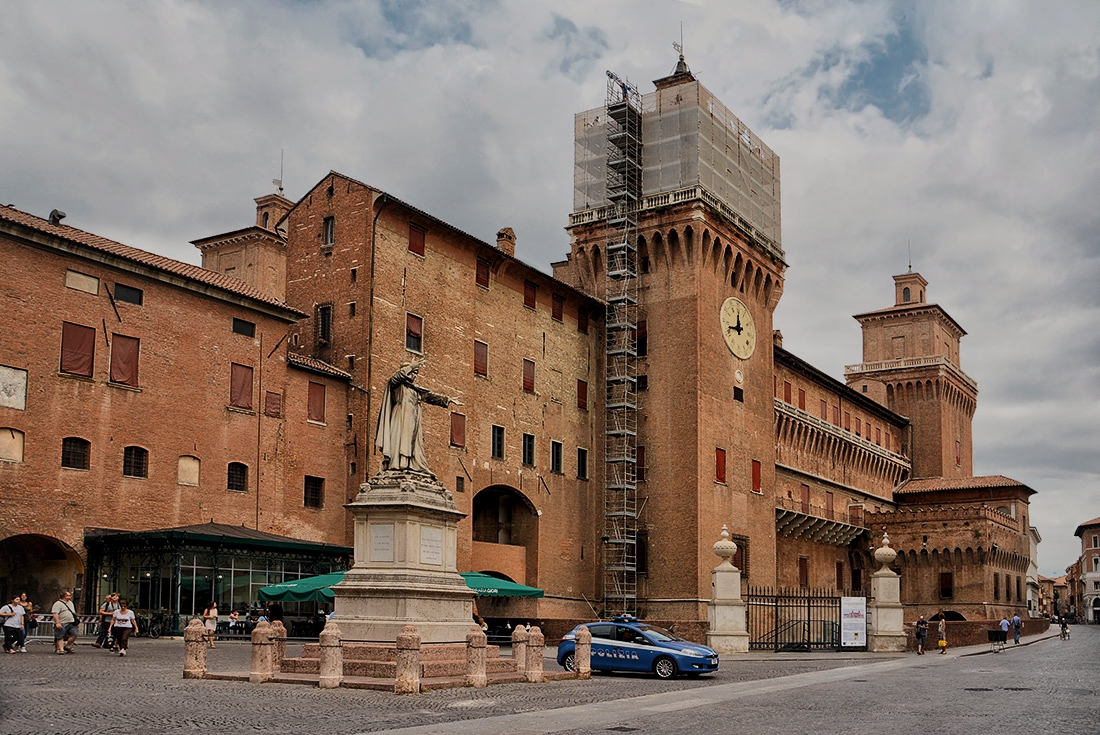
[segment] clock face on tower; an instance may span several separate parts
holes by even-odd
[[[756,340],[755,326],[751,315],[745,304],[736,298],[730,297],[723,304],[720,315],[722,334],[730,351],[737,357],[744,360],[749,358],[754,352]]]

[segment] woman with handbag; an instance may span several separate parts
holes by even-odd
[[[946,619],[941,612],[939,619],[938,626],[938,635],[939,639],[938,644],[941,654],[945,654],[947,649],[946,628]]]
[[[208,648],[212,649],[216,647],[214,644],[214,639],[216,634],[218,618],[218,614],[216,601],[211,601],[209,605],[203,610],[203,618],[204,626],[207,632]]]
[[[113,611],[110,623],[112,635],[119,650],[119,657],[127,656],[128,640],[131,634],[137,634],[138,630],[136,617],[133,611],[128,608],[128,601],[123,597],[118,603],[120,609]]]

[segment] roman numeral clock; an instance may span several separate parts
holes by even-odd
[[[756,328],[752,317],[746,305],[737,298],[731,297],[726,299],[722,306],[720,315],[722,334],[731,353],[742,360],[747,360],[754,352],[756,341]]]

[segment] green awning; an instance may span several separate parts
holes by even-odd
[[[263,587],[258,590],[259,599],[267,601],[312,601],[332,603],[335,597],[331,587],[343,580],[345,572],[341,571],[317,576],[288,581]],[[461,574],[469,588],[473,589],[479,596],[512,597],[543,597],[543,590],[523,585],[479,572],[466,572]]]

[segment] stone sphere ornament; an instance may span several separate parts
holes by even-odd
[[[897,552],[891,548],[887,533],[884,530],[882,546],[875,550],[874,555],[875,559],[880,563],[881,569],[885,570],[897,557]]]
[[[713,552],[723,560],[720,564],[732,566],[732,560],[735,556],[738,548],[735,542],[729,539],[730,534],[726,525],[724,523],[721,533],[722,538],[713,545]]]

